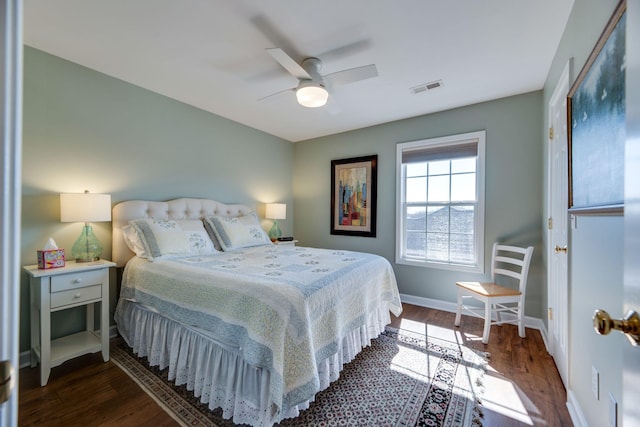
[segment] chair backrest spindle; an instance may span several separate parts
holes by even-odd
[[[519,283],[518,287],[521,294],[525,294],[530,262],[534,248],[531,246],[524,248],[494,243],[492,255],[492,265],[491,269],[492,281],[496,282],[496,275],[507,276],[517,280]]]

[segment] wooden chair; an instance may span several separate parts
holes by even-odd
[[[517,323],[520,337],[525,338],[524,311],[525,295],[528,272],[533,251],[533,245],[525,248],[494,243],[493,247],[491,272],[492,282],[457,282],[458,292],[458,300],[455,326],[459,326],[463,309],[466,314],[485,319],[482,343],[488,344],[491,324],[500,325],[506,323]],[[500,285],[496,283],[497,276],[508,276],[518,281],[518,289]],[[470,298],[475,299],[485,303],[484,309],[477,306],[466,306],[462,301]],[[513,314],[515,318],[503,320],[500,315],[505,312]],[[496,315],[496,322],[491,318],[494,311]]]

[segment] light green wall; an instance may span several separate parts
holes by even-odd
[[[613,316],[620,317],[622,313],[623,285],[623,217],[592,217],[578,216],[577,228],[570,230],[569,251],[569,307],[569,383],[567,387],[572,403],[590,426],[608,426],[608,392],[612,393],[618,401],[622,401],[622,346],[627,344],[620,333],[600,338],[593,330],[590,319],[596,308],[606,309]],[[570,58],[574,58],[573,79],[579,73],[616,6],[619,0],[576,0],[562,39],[558,48],[543,91],[543,110],[544,129],[548,128],[549,101],[565,65]],[[591,391],[591,369],[593,365],[600,373],[600,399],[596,400]],[[545,139],[541,143],[544,159],[548,156],[547,143]],[[543,216],[540,227],[545,227]],[[550,254],[545,254],[546,261]]]
[[[367,251],[384,256],[393,264],[401,293],[413,296],[440,300],[452,303],[456,300],[455,280],[477,280],[481,275],[395,264],[396,143],[481,130],[486,130],[485,276],[489,278],[490,248],[494,241],[535,245],[534,257],[527,292],[526,313],[537,318],[543,317],[546,305],[541,298],[546,282],[541,266],[541,230],[539,225],[542,214],[542,156],[539,145],[542,137],[541,92],[534,92],[503,99],[302,142],[295,143],[294,160],[295,237],[304,245]],[[332,159],[371,155],[378,154],[378,169],[377,238],[330,235],[330,164]]]
[[[62,248],[70,248],[80,232],[82,224],[63,224],[59,222],[59,193],[89,191],[111,193],[113,203],[131,199],[164,200],[179,197],[211,198],[222,202],[247,204],[263,215],[263,203],[276,201],[288,203],[288,219],[280,222],[284,234],[293,232],[292,176],[293,144],[229,120],[211,114],[31,48],[26,47],[24,53],[24,89],[22,257],[22,265],[36,263],[36,252],[51,235]],[[54,336],[76,329],[83,321],[83,309],[54,314]],[[25,276],[22,281],[20,349],[24,351],[29,348],[28,289]],[[98,223],[93,226],[104,247],[103,257],[111,258],[110,223]],[[113,311],[116,295],[115,278],[112,276],[111,297]]]

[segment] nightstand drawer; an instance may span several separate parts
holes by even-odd
[[[103,275],[103,271],[99,270],[92,271],[78,272],[75,273],[51,276],[51,293],[56,292],[74,289],[94,285],[98,285],[102,284]]]
[[[67,290],[58,292],[51,293],[51,307],[52,309],[64,306],[102,298],[102,293],[101,291],[102,287],[99,283],[98,285],[87,286],[76,289]]]

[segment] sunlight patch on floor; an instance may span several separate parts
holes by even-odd
[[[483,391],[482,404],[485,410],[495,413],[523,424],[533,426],[539,412],[525,394],[512,382],[504,377],[489,364],[482,380]],[[428,338],[435,338],[464,346],[465,343],[481,341],[481,336],[462,331],[453,325],[449,328],[432,325],[407,319],[401,319],[399,329],[426,335]],[[402,354],[397,355],[397,367],[393,368],[408,374],[407,366]]]
[[[481,342],[482,340],[482,336],[465,332],[463,332],[457,331],[457,336],[459,337],[458,339],[460,343],[469,342]]]
[[[399,330],[400,329],[407,330],[413,332],[423,334],[425,334],[426,330],[425,331],[426,326],[425,323],[421,322],[414,321],[409,319],[403,319],[405,318],[401,319]]]
[[[483,385],[485,389],[482,399],[482,404],[485,409],[504,416],[518,421],[527,425],[535,425],[525,404],[522,400],[518,391],[512,382],[503,378],[493,375],[488,372],[483,379]]]
[[[456,327],[446,328],[433,325],[428,325],[422,322],[419,322],[407,319],[402,319],[399,328],[403,330],[406,330],[424,335],[428,337],[435,338],[445,341],[462,344]]]
[[[423,382],[428,383],[433,376],[433,373],[439,361],[439,357],[430,353],[417,351],[402,346],[398,346],[398,352],[391,361],[390,369]]]

